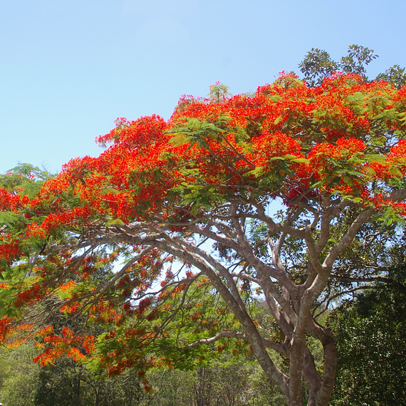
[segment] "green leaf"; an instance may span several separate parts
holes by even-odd
[[[181,146],[192,142],[194,138],[181,133],[176,133],[176,135],[169,140],[169,143],[175,146]]]
[[[364,157],[365,160],[371,163],[373,162],[384,163],[386,162],[386,156],[379,154],[366,154]]]
[[[7,225],[5,226],[11,227],[15,226],[17,223],[21,221],[21,216],[13,212],[0,212],[0,224]]]
[[[114,219],[107,221],[105,225],[106,227],[119,226],[125,226],[125,223],[120,219]]]
[[[256,177],[258,177],[264,173],[264,168],[262,167],[256,167],[256,168],[243,174],[244,177],[247,177],[253,175]]]
[[[287,154],[282,157],[285,159],[287,159],[297,163],[309,163],[309,160],[305,158],[301,158],[291,154]]]
[[[284,117],[280,116],[276,118],[274,122],[275,125],[279,124],[283,119],[283,118]]]
[[[286,160],[285,157],[281,157],[277,156],[279,157],[273,157],[268,160],[268,162],[275,161],[277,160],[284,161]]]

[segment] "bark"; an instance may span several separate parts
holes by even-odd
[[[321,389],[318,394],[316,400],[316,406],[324,406],[328,405],[333,389],[336,375],[337,363],[337,350],[334,341],[334,339],[330,331],[326,330],[325,335],[325,339],[322,341],[324,353],[324,371]]]

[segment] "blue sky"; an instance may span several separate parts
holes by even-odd
[[[406,66],[406,26],[404,22],[406,4],[405,0],[358,0],[334,2],[323,0],[216,0],[1,0],[0,5],[0,126],[1,150],[0,173],[4,173],[21,161],[45,167],[52,172],[58,172],[62,164],[77,156],[97,155],[102,151],[94,142],[95,137],[111,130],[117,117],[132,119],[155,113],[169,118],[181,94],[207,95],[210,84],[220,81],[229,86],[232,94],[254,91],[256,87],[273,81],[281,70],[298,72],[297,65],[313,46],[328,51],[335,60],[346,54],[349,44],[363,45],[375,50],[380,57],[370,65],[369,73],[372,77],[395,64]]]

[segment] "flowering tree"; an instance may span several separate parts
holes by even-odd
[[[398,89],[386,82],[366,83],[358,74],[333,74],[318,87],[309,87],[292,74],[282,76],[272,84],[259,87],[255,94],[230,97],[219,83],[209,100],[183,96],[168,122],[157,116],[143,117],[135,121],[118,120],[115,130],[97,140],[101,145],[112,144],[97,158],[84,157],[71,160],[56,177],[45,179],[44,173],[28,168],[3,176],[0,194],[2,232],[0,250],[2,272],[0,337],[4,342],[30,335],[42,338],[43,353],[36,360],[44,365],[63,353],[79,361],[89,354],[114,374],[129,366],[137,367],[141,376],[147,368],[160,365],[184,367],[205,362],[223,350],[251,354],[292,405],[327,405],[333,388],[337,359],[336,349],[331,331],[316,320],[313,310],[320,296],[324,294],[342,256],[365,227],[401,220],[405,214],[406,126],[406,86]],[[65,317],[86,316],[95,334],[83,334],[71,327],[57,328],[47,324],[47,316],[59,311]],[[324,352],[323,367],[316,367],[309,340],[319,342]],[[287,368],[276,361],[273,352],[287,361]],[[97,324],[109,329],[108,333],[97,334]]]

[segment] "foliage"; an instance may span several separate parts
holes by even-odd
[[[142,390],[136,372],[127,370],[118,377],[107,377],[100,373],[94,374],[82,365],[64,357],[55,361],[55,365],[42,367],[31,362],[37,352],[33,346],[28,344],[5,351],[0,357],[2,365],[0,377],[5,379],[0,391],[0,399],[6,405],[44,406],[49,405],[105,405],[174,406],[241,406],[286,405],[286,401],[274,385],[270,385],[267,376],[252,362],[229,362],[233,360],[222,357],[221,363],[215,363],[209,367],[200,367],[185,371],[164,369],[151,371],[147,375],[153,391],[148,393]]]
[[[34,406],[35,391],[39,381],[39,373],[40,367],[32,362],[32,360],[36,353],[34,346],[21,345],[20,347],[11,349],[1,349],[0,354],[0,361],[1,365],[0,374],[0,401],[5,405],[28,406]]]
[[[66,406],[74,405],[83,406],[91,405],[128,406],[141,403],[139,401],[145,398],[145,393],[135,371],[127,371],[118,377],[107,377],[101,374],[97,375],[92,373],[81,365],[74,361],[66,358],[59,358],[53,366],[42,367],[39,376],[39,384],[36,391],[35,401],[34,405],[43,406],[51,406],[55,405]]]
[[[168,122],[155,115],[132,121],[119,118],[115,129],[97,140],[103,145],[112,144],[98,157],[73,158],[55,178],[33,169],[27,174],[18,168],[1,178],[0,201],[1,211],[0,264],[3,281],[0,285],[0,338],[7,343],[32,335],[43,345],[43,352],[35,360],[45,367],[64,355],[80,363],[91,357],[90,364],[94,371],[101,365],[113,376],[132,366],[142,376],[153,367],[201,368],[227,351],[236,357],[254,356],[267,377],[277,386],[290,405],[327,405],[333,389],[337,362],[336,346],[330,330],[316,320],[315,306],[328,302],[331,282],[345,276],[348,283],[358,289],[375,280],[356,271],[343,275],[346,251],[356,248],[368,228],[382,236],[382,231],[402,222],[405,214],[406,126],[406,89],[382,81],[366,82],[362,66],[374,58],[369,50],[351,46],[349,55],[341,60],[348,74],[335,73],[313,88],[292,74],[283,75],[272,84],[259,87],[254,95],[229,96],[225,86],[216,83],[207,99],[184,96]],[[60,312],[67,317],[84,317],[93,334],[68,325],[58,329],[50,324],[50,315]],[[315,365],[319,346],[323,347],[323,366]],[[43,311],[33,314],[34,304],[41,303]],[[151,387],[147,379],[141,378],[147,391]],[[283,205],[276,216],[274,208]]]
[[[404,85],[406,84],[406,77],[405,68],[402,68],[398,65],[394,65],[394,66],[386,70],[385,73],[382,73],[377,76],[376,80],[383,80],[388,82],[394,85],[395,87],[400,88]]]
[[[274,385],[270,385],[267,377],[256,364],[239,362],[230,364],[224,361],[220,363],[216,363],[211,366],[188,371],[170,370],[162,370],[149,373],[148,378],[153,388],[151,406],[170,406],[175,404],[181,406],[240,406],[244,405],[257,406],[269,405],[276,406],[286,406],[286,401]]]
[[[390,268],[388,276],[393,280],[388,284],[379,283],[376,289],[366,291],[358,295],[354,301],[350,301],[335,312],[331,318],[330,322],[336,337],[339,357],[338,375],[333,404],[338,405],[359,405],[363,404],[378,405],[402,404],[406,396],[406,370],[405,365],[406,347],[404,338],[406,334],[406,312],[404,304],[406,299],[406,268],[404,264]]]
[[[0,364],[2,365],[0,389],[0,398],[5,404],[35,406],[62,405],[132,405],[139,400],[147,397],[144,392],[144,388],[136,371],[127,371],[119,377],[108,377],[104,371],[91,371],[86,366],[80,352],[67,348],[60,357],[55,358],[53,363],[45,362],[43,357],[44,345],[41,339],[33,337],[29,341],[10,344],[0,354]],[[101,333],[102,329],[95,330],[95,326],[87,326],[84,317],[69,318],[63,314],[49,314],[49,321],[52,325],[52,329],[48,329],[55,337],[62,336],[68,339],[70,330],[82,331],[85,335]],[[34,319],[39,314],[47,312],[48,302],[34,306],[30,313],[30,317]],[[56,347],[60,341],[54,341],[52,346]],[[33,359],[39,361],[33,364]]]
[[[325,78],[338,71],[345,73],[356,73],[362,75],[364,80],[368,80],[366,70],[366,66],[379,56],[372,50],[364,46],[354,45],[350,45],[347,56],[342,57],[340,61],[333,61],[330,56],[326,51],[317,48],[313,48],[307,54],[304,59],[299,65],[300,71],[304,74],[304,78],[310,86],[315,86],[320,85]],[[383,73],[379,74],[375,80],[383,80],[388,82],[400,89],[406,82],[406,78],[405,69],[398,65],[394,65]]]
[[[5,405],[30,406],[50,406],[93,405],[100,406],[104,405],[115,406],[139,404],[140,400],[149,397],[145,393],[135,371],[127,371],[119,377],[110,378],[102,374],[95,374],[91,372],[82,365],[65,357],[57,359],[54,366],[42,366],[32,363],[32,358],[39,353],[33,345],[25,345],[5,351],[0,356],[2,368],[1,374],[4,380],[0,389],[0,399]]]

